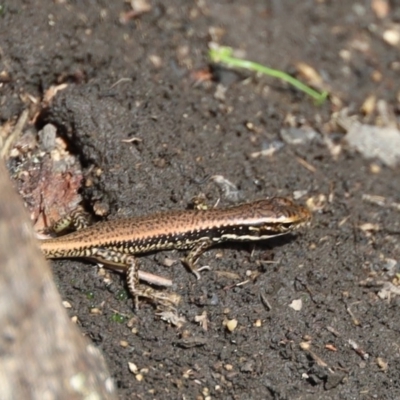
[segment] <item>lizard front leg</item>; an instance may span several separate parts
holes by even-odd
[[[199,268],[195,267],[195,263],[202,253],[213,245],[212,239],[208,239],[200,242],[195,245],[189,252],[187,256],[183,259],[181,259],[182,263],[195,275],[198,280],[200,279],[200,272],[206,269],[210,269],[209,266],[204,266]]]

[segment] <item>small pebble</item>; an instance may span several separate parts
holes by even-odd
[[[236,328],[238,324],[238,321],[235,319],[231,319],[233,320],[228,320],[226,324],[226,328],[231,332],[233,332]]]

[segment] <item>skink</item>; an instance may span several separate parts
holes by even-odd
[[[296,204],[287,198],[276,197],[220,209],[173,211],[127,219],[104,221],[60,237],[40,241],[40,246],[46,258],[84,258],[94,260],[115,268],[125,270],[127,274],[128,287],[133,297],[144,296],[159,302],[172,300],[149,287],[139,285],[139,274],[135,255],[156,251],[176,249],[183,250],[190,250],[183,262],[199,279],[199,270],[194,266],[198,258],[209,247],[228,241],[260,241],[288,233],[308,223],[311,218],[310,212],[304,207]]]

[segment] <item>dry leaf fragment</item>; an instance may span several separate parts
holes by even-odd
[[[372,0],[371,4],[371,8],[375,14],[379,19],[382,19],[389,15],[390,10],[390,6],[388,1],[386,0]]]
[[[298,300],[293,300],[289,306],[291,308],[296,311],[300,311],[302,308],[302,300],[300,299],[296,299]]]
[[[386,361],[381,357],[376,357],[378,358],[376,360],[377,364],[382,371],[386,372],[388,369],[388,362]]]
[[[298,62],[297,64],[296,62],[296,67],[302,77],[304,77],[309,83],[311,85],[315,87],[321,88],[323,85],[323,80],[321,76],[313,67],[306,63],[302,62]]]

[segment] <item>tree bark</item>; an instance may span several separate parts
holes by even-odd
[[[29,218],[20,198],[15,192],[10,181],[4,164],[0,160],[0,324],[1,328],[0,341],[0,400],[29,399],[80,399],[84,398],[103,399],[116,399],[115,389],[102,356],[96,348],[82,336],[78,329],[70,320],[61,303],[61,299],[53,282],[51,271],[36,243]]]

